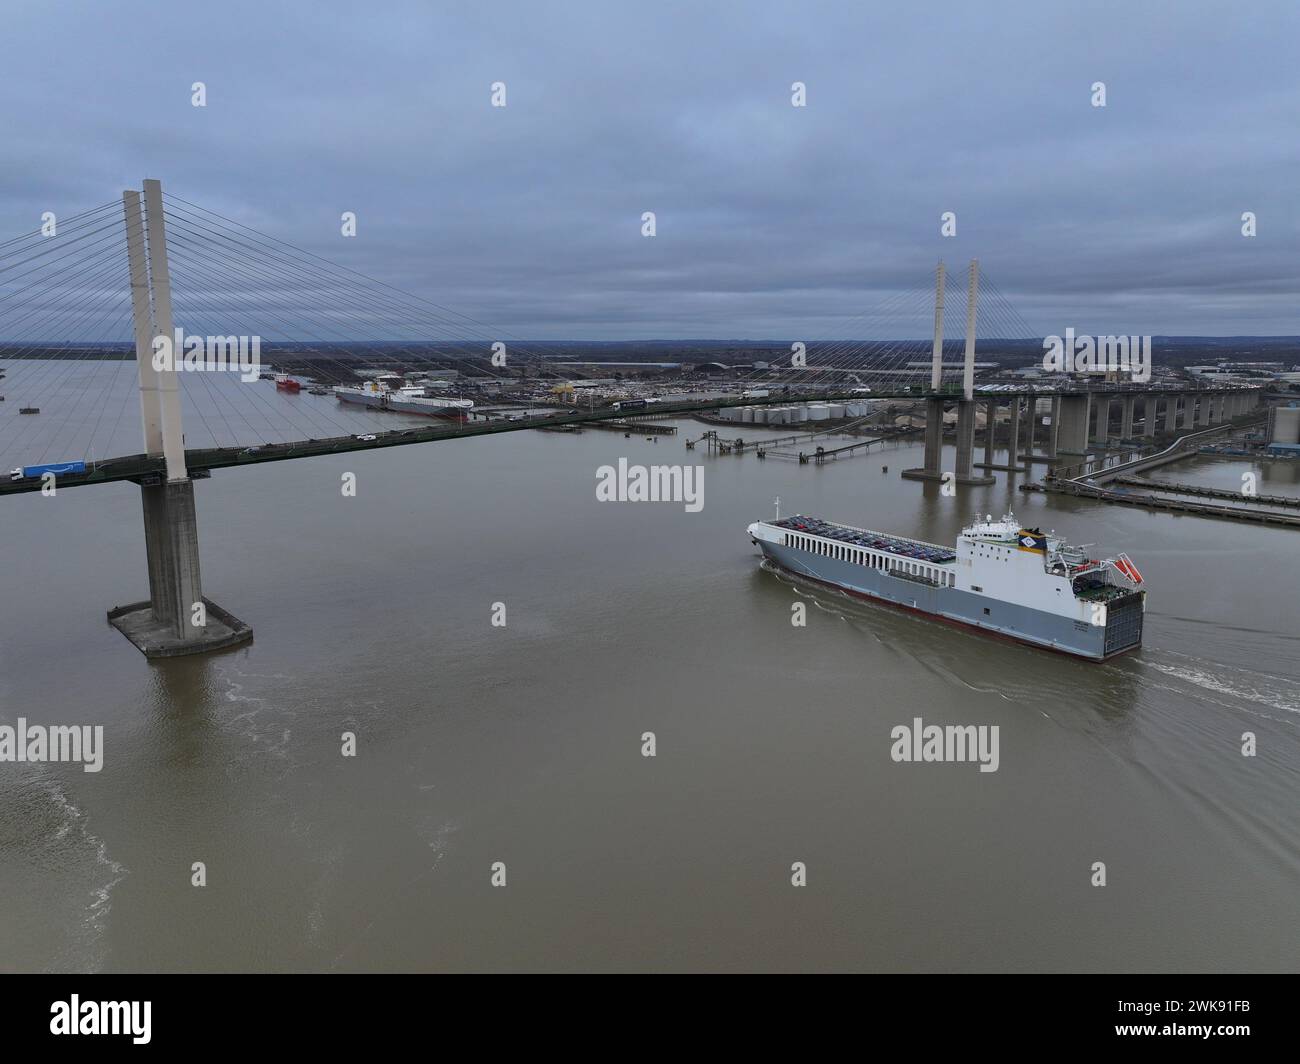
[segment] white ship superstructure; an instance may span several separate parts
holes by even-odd
[[[1046,648],[1100,661],[1141,644],[1145,594],[1140,573],[1128,558],[1094,559],[1052,533],[1022,528],[1010,512],[998,521],[989,516],[964,527],[953,548],[799,515],[750,525],[748,534],[770,560],[793,573],[836,586],[854,594]]]
[[[425,386],[399,384],[400,379],[390,384],[387,378],[374,381],[367,381],[355,386],[336,386],[333,391],[338,401],[398,412],[440,417],[465,418],[474,407],[473,400],[431,395]]]

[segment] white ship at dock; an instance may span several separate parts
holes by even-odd
[[[398,378],[381,378],[374,381],[367,381],[355,386],[337,386],[332,389],[338,401],[396,412],[438,417],[462,419],[468,417],[474,406],[473,400],[431,394],[425,385],[407,385]]]
[[[802,516],[752,523],[747,529],[752,540],[773,563],[790,572],[874,600],[976,630],[1099,662],[1141,645],[1145,604],[1142,576],[1125,554],[1113,559],[1090,559],[1082,548],[1070,546],[1054,534],[1021,527],[1010,512],[997,522],[989,515],[963,529],[954,548]]]

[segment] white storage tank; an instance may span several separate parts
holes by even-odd
[[[806,405],[793,408],[792,415],[792,423],[805,423],[809,418],[808,409]]]
[[[1271,443],[1290,444],[1300,443],[1300,407],[1278,407],[1275,411],[1274,429]]]
[[[808,419],[812,421],[823,421],[830,419],[830,408],[824,404],[811,404],[808,408]]]
[[[741,421],[745,423],[752,423],[755,419],[755,408],[750,406],[740,408],[741,412]]]

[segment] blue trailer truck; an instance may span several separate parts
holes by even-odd
[[[85,473],[86,465],[84,461],[71,461],[73,462],[51,463],[26,466],[14,469],[10,473],[11,480],[18,480],[42,477],[45,473],[50,473],[56,476]]]

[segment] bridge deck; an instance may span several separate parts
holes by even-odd
[[[429,442],[528,430],[542,427],[605,421],[627,416],[609,409],[548,414],[514,421],[500,419],[449,425],[445,423],[376,433],[375,440],[362,440],[350,435],[244,448],[240,447],[186,450],[187,468],[201,475],[214,469]],[[656,403],[655,416],[687,414],[723,407],[794,404],[816,402],[885,399],[919,400],[927,397],[960,398],[960,389],[948,385],[937,392],[919,390],[852,394],[783,392],[760,398],[723,397]],[[164,460],[138,454],[99,461],[84,474],[62,476],[56,481],[59,489],[103,483],[156,478],[164,475]],[[987,390],[976,388],[975,399],[987,399],[1072,393],[1060,390],[1045,392],[1041,388],[994,385]],[[39,491],[43,485],[39,478],[0,481],[0,495]],[[1130,392],[1140,389],[1125,385],[1105,385],[1077,391]],[[1182,393],[1197,389],[1181,387],[1172,390]],[[1233,390],[1218,388],[1205,391]]]

